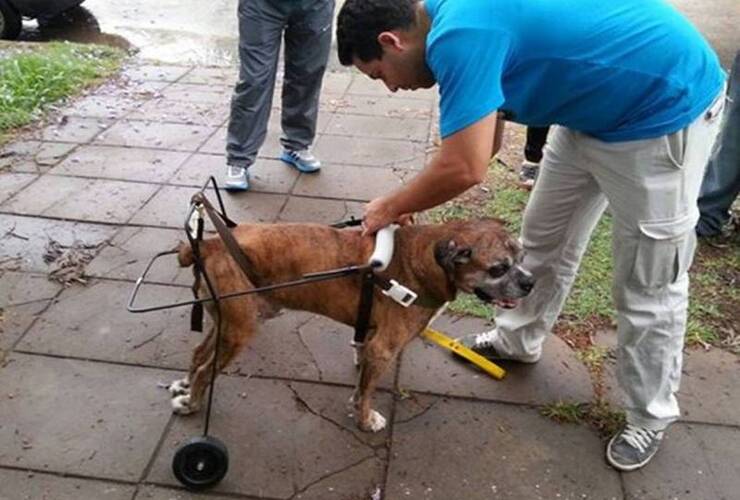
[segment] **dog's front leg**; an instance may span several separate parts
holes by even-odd
[[[361,430],[377,432],[386,427],[386,418],[371,407],[372,398],[380,378],[396,354],[386,345],[380,332],[377,332],[364,348],[358,383],[353,399],[355,404],[357,424]]]

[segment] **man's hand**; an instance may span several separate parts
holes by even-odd
[[[363,235],[371,235],[375,233],[379,230],[393,223],[397,223],[401,225],[406,225],[413,222],[413,218],[412,214],[398,214],[394,211],[390,202],[385,198],[381,197],[373,200],[365,206],[362,225],[363,231]]]

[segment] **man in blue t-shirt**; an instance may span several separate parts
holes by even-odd
[[[677,399],[688,298],[688,273],[695,247],[696,202],[703,172],[719,127],[725,76],[714,53],[695,28],[663,0],[573,0],[566,2],[558,0],[347,0],[338,17],[337,38],[340,63],[354,66],[373,79],[381,80],[391,91],[439,86],[441,149],[425,168],[401,189],[371,201],[365,208],[364,227],[367,234],[411,214],[444,203],[484,180],[492,150],[497,152],[505,119],[536,127],[553,126],[536,184],[524,214],[521,237],[526,254],[523,265],[537,277],[537,287],[516,309],[497,310],[495,330],[463,337],[460,341],[492,359],[511,359],[529,363],[539,361],[543,343],[563,306],[591,232],[608,204],[613,218],[614,294],[618,326],[618,380],[625,393],[626,426],[609,441],[606,454],[610,465],[625,471],[641,468],[655,455],[666,427],[680,416]]]

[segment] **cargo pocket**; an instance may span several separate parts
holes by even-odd
[[[641,286],[651,288],[660,288],[673,283],[685,273],[691,265],[696,244],[696,238],[694,232],[695,218],[688,214],[677,218],[665,220],[647,220],[639,222],[640,236],[633,269],[633,279]]]

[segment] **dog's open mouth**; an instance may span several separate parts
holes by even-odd
[[[494,298],[489,295],[480,288],[474,288],[474,294],[483,302],[492,304],[499,307],[506,309],[513,309],[519,305],[520,299],[506,298]]]

